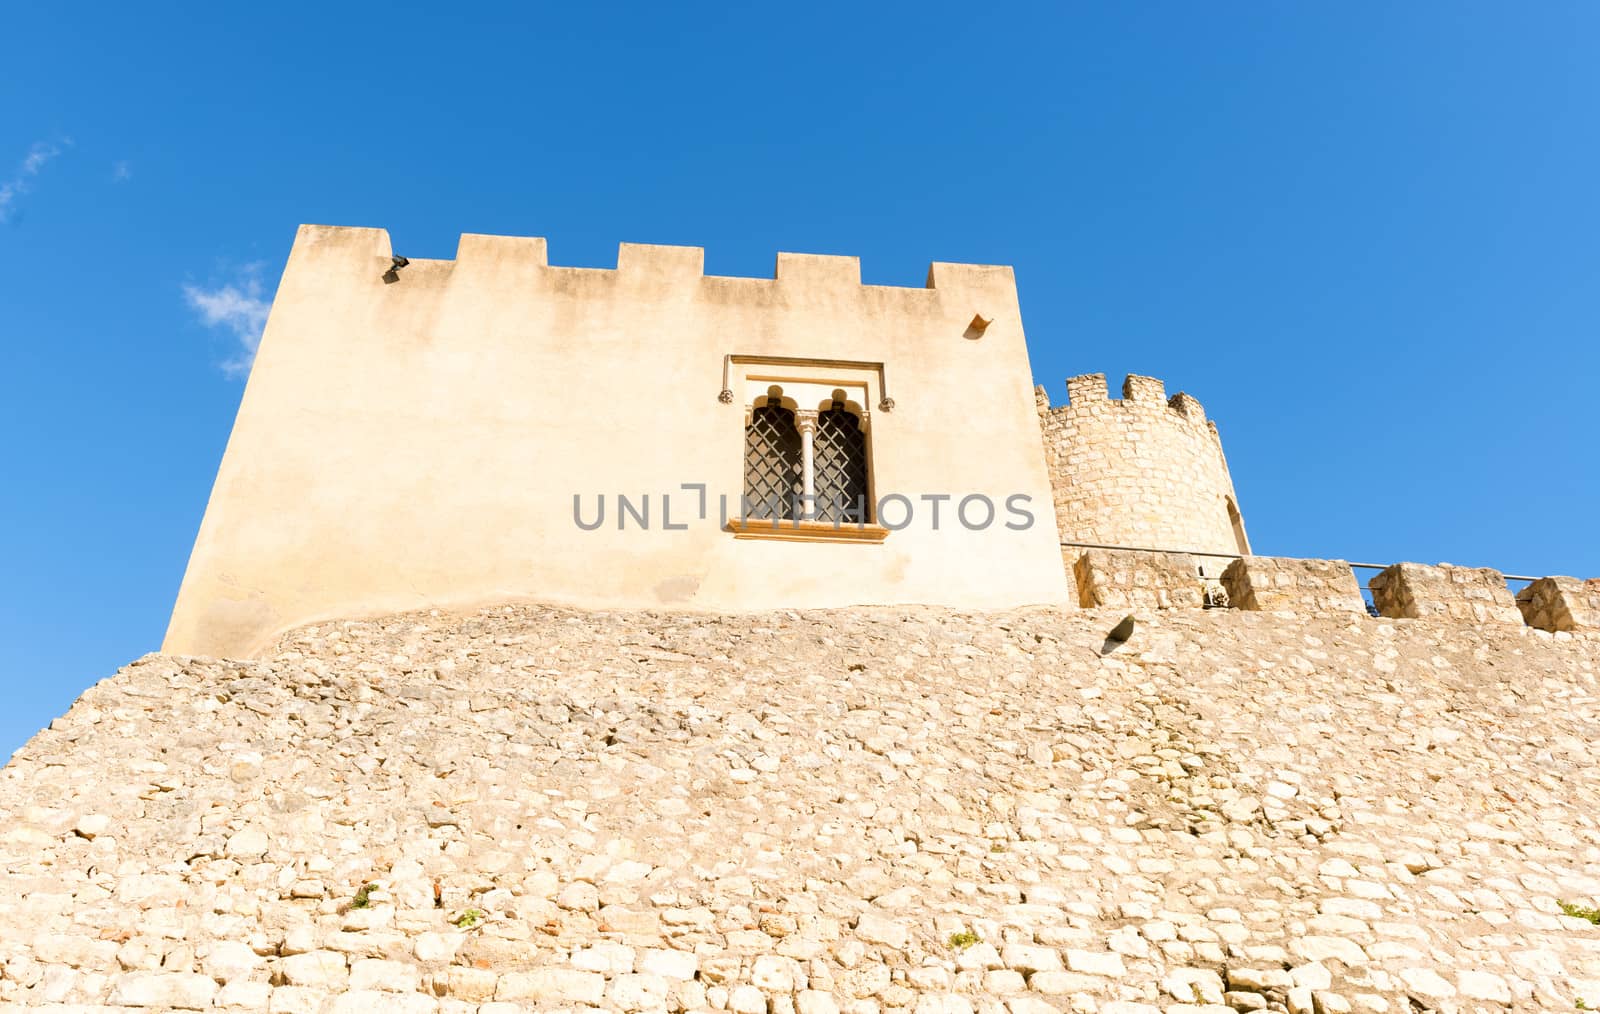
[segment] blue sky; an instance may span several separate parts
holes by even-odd
[[[159,643],[242,389],[241,369],[299,222],[384,226],[407,256],[452,257],[460,231],[548,236],[553,264],[612,266],[618,241],[703,245],[710,273],[770,276],[776,250],[860,255],[867,282],[920,285],[930,259],[1014,264],[1037,378],[1060,404],[1068,374],[1146,372],[1197,396],[1219,423],[1257,552],[1490,565],[1511,572],[1600,575],[1596,413],[1600,146],[1600,5],[1488,3],[1393,4],[687,5],[344,5],[11,5],[0,45],[0,551],[1,757],[62,711],[84,687]]]

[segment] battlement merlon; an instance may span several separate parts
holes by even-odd
[[[1170,398],[1166,397],[1164,384],[1160,379],[1130,374],[1124,380],[1121,402],[1140,404],[1161,404],[1191,422],[1198,424],[1208,423],[1203,407],[1199,401],[1186,393],[1180,392]],[[1069,377],[1066,382],[1068,394],[1068,407],[1081,407],[1110,400],[1106,376],[1102,372]]]
[[[1077,407],[1108,400],[1108,390],[1105,373],[1093,373],[1068,378],[1066,382],[1069,407]]]
[[[1158,378],[1129,374],[1123,382],[1122,395],[1124,401],[1160,403],[1167,404],[1164,382]]]
[[[1207,422],[1203,406],[1198,400],[1184,392],[1179,392],[1167,400],[1168,407],[1195,423]]]
[[[547,241],[540,237],[515,237],[465,233],[460,236],[455,260],[414,258],[404,270],[416,274],[451,273],[457,270],[503,272],[542,270],[681,280],[721,277],[704,275],[704,249],[700,247],[628,243],[619,244],[616,269],[573,268],[549,264]],[[931,289],[972,295],[975,313],[987,321],[996,312],[1010,313],[1016,302],[1015,274],[1010,266],[931,262],[924,287],[862,285],[859,257],[779,252],[771,278],[735,278],[741,282],[769,282],[789,290],[885,289],[908,293]],[[350,275],[369,273],[375,280],[390,268],[395,252],[388,232],[380,228],[315,225],[300,226],[289,263],[315,258],[321,273],[347,264]]]

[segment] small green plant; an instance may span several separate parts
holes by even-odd
[[[463,929],[467,929],[477,925],[484,919],[485,915],[482,911],[475,908],[470,908],[465,911],[456,919],[454,924],[459,928]]]
[[[1577,997],[1575,1000],[1575,1009],[1582,1011],[1587,1011],[1591,1009],[1582,997]]]
[[[366,883],[355,893],[350,906],[353,909],[365,909],[370,907],[371,903],[371,893],[377,889],[377,885],[372,883]]]
[[[954,933],[949,937],[948,944],[951,949],[959,951],[978,943],[982,940],[977,933],[969,929],[964,929]]]
[[[1564,901],[1559,903],[1560,910],[1568,916],[1585,920],[1593,924],[1600,925],[1600,908],[1588,908]]]

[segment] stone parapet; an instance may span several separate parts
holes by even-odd
[[[1542,578],[1531,583],[1516,596],[1516,604],[1528,626],[1548,631],[1600,631],[1600,579],[1583,580],[1570,577],[1557,576]]]
[[[1073,562],[1070,555],[1077,550],[1067,549],[1065,554],[1076,580],[1080,604],[1084,607],[1111,607],[1137,609],[1201,608],[1204,603],[1203,585],[1195,558],[1189,554],[1098,549],[1082,550]]]
[[[1382,616],[1393,618],[1446,618],[1466,621],[1522,624],[1523,620],[1500,571],[1489,568],[1474,568],[1445,565],[1432,566],[1412,563],[1400,563],[1388,567],[1373,578],[1370,584],[1375,605]]]
[[[1342,560],[1305,559],[1249,556],[1233,560],[1220,577],[1232,607],[1252,611],[1288,611],[1310,613],[1343,612],[1366,613],[1359,585],[1349,564]]]

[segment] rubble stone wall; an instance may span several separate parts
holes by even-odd
[[[1121,647],[1104,644],[1119,610],[1030,609],[979,615],[912,606],[726,616],[514,608],[320,624],[288,635],[260,662],[151,655],[96,686],[0,769],[0,1008],[119,1012],[179,1010],[508,1014],[530,1011],[926,1012],[1154,1014],[1183,1011],[1561,1011],[1600,1006],[1600,928],[1576,914],[1600,905],[1600,636],[1468,623],[1195,610],[1153,613]]]

